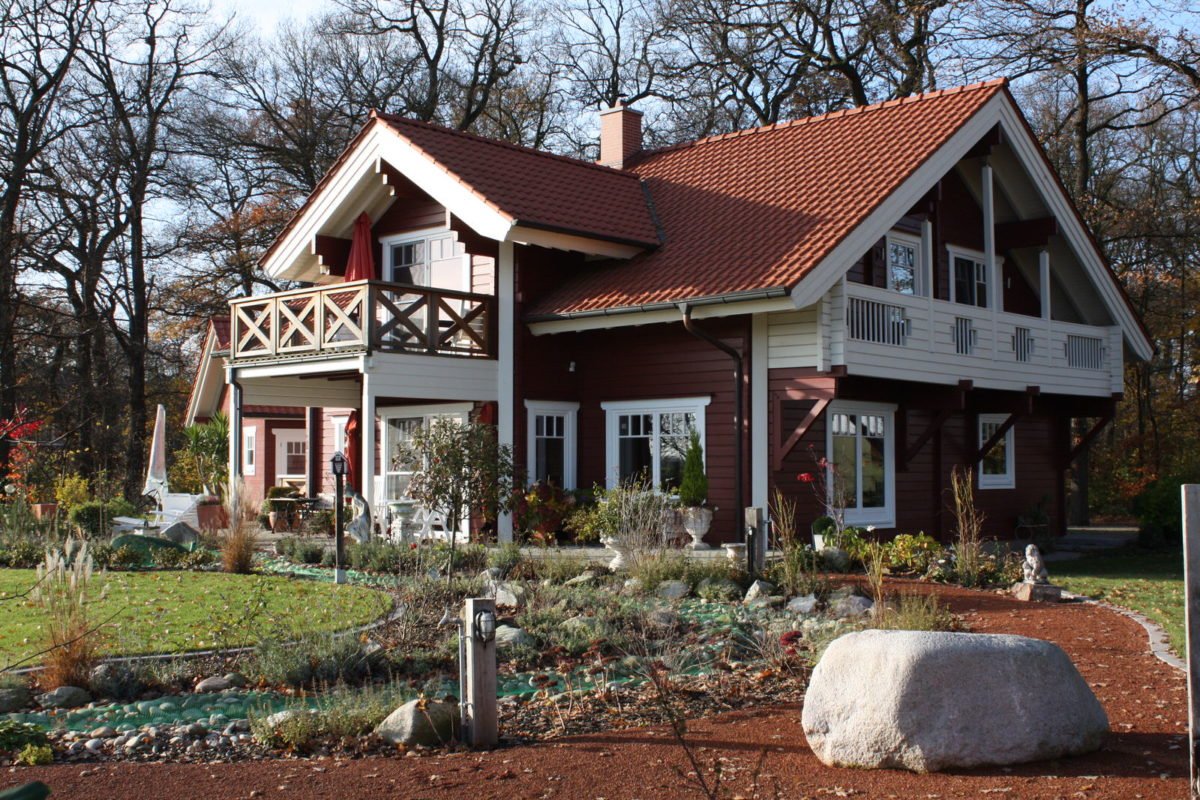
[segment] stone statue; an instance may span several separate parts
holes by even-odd
[[[344,531],[360,544],[365,544],[370,540],[373,528],[370,509],[365,499],[359,492],[353,492],[350,497],[354,515]]]
[[[1023,565],[1024,582],[1030,584],[1049,584],[1048,573],[1038,547],[1034,544],[1029,544],[1025,550],[1025,559]]]

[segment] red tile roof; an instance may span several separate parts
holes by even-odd
[[[645,246],[658,245],[657,231],[636,174],[485,138],[423,122],[377,113],[376,117],[449,172],[482,199],[520,225]]]
[[[608,309],[625,308],[761,290],[792,288],[1006,85],[1002,79],[720,136],[644,154],[630,169],[644,181],[665,236],[662,246],[623,262],[606,262],[564,282],[529,311],[532,318]]]

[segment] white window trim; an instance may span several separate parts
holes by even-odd
[[[825,412],[826,426],[826,455],[830,473],[827,477],[827,485],[831,494],[833,485],[832,475],[833,463],[833,435],[832,416],[837,413],[884,415],[885,421],[884,453],[886,505],[882,508],[865,510],[857,509],[858,497],[853,499],[854,506],[845,508],[844,520],[847,525],[858,527],[869,525],[884,528],[896,527],[895,462],[895,413],[898,407],[893,404],[883,404],[860,401],[847,401],[841,400],[830,403]],[[856,480],[856,486],[861,487],[861,480]]]
[[[457,238],[451,229],[444,227],[430,227],[378,238],[382,251],[381,275],[385,281],[394,282],[392,257],[393,259],[393,246],[421,241],[425,241],[424,258],[424,266],[428,268],[432,261],[428,242],[433,239],[447,237],[457,244]],[[463,264],[462,291],[471,291],[470,255],[465,253],[462,257]]]
[[[242,474],[245,476],[255,476],[257,459],[256,454],[256,426],[249,426],[243,425],[242,432]]]
[[[690,413],[694,414],[706,463],[708,450],[706,440],[705,408],[711,403],[711,396],[602,402],[600,408],[606,412],[605,434],[606,446],[606,488],[617,488],[620,482],[618,416],[622,414],[635,413],[655,414],[664,413]],[[658,465],[658,434],[656,425],[656,433],[652,443],[652,463]],[[658,476],[651,476],[657,489]]]
[[[339,415],[329,417],[332,429],[332,444],[333,452],[342,452],[344,455],[345,447],[345,433],[349,419],[349,415]]]
[[[536,416],[541,415],[560,415],[564,417],[564,470],[562,490],[571,490],[576,488],[577,440],[577,419],[579,406],[579,402],[557,401],[525,400],[527,412],[527,437],[526,468],[530,475],[535,474],[536,444]]]
[[[904,296],[919,297],[926,296],[925,283],[925,268],[922,241],[921,237],[898,231],[892,231],[887,234],[885,242],[884,267],[886,275],[886,285],[888,290],[899,293],[893,286],[890,258],[890,249],[893,242],[912,248],[914,252],[914,291],[912,295]]]
[[[1004,440],[1006,465],[1004,475],[985,475],[983,471],[983,461],[981,458],[977,468],[978,482],[979,489],[1015,489],[1016,478],[1015,469],[1015,424],[1006,431]],[[986,422],[1001,425],[1009,418],[1004,414],[979,414],[977,422],[977,429],[978,445],[982,446],[985,442],[983,438],[983,426]]]
[[[971,305],[967,307],[979,309],[992,309],[997,301],[997,289],[994,285],[993,275],[987,271],[987,258],[985,253],[955,245],[947,245],[948,261],[948,277],[950,299],[950,303],[957,303],[954,260],[956,256],[969,259],[983,265],[988,297],[988,304],[984,306]],[[998,254],[995,256],[996,274],[1000,276],[1004,261],[1004,257]]]

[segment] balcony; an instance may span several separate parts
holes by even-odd
[[[369,280],[335,284],[231,301],[231,359],[236,363],[289,360],[341,354],[387,352],[483,359],[495,359],[494,296]]]
[[[977,386],[1018,390],[1030,385],[1042,386],[1043,391],[1103,395],[1122,391],[1123,359],[1121,330],[1115,326],[1094,326],[1016,314],[892,292],[850,282],[844,290],[831,293],[833,363],[839,363],[838,355],[852,373],[951,383],[961,379],[973,379]]]

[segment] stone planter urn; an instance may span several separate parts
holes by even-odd
[[[704,543],[703,538],[710,529],[713,515],[712,510],[701,506],[682,508],[683,528],[692,540],[688,547],[693,550],[705,550],[710,549],[710,545]]]
[[[606,548],[615,554],[608,564],[609,569],[615,572],[623,570],[628,566],[627,557],[629,551],[627,545],[616,537],[602,537],[601,542]]]

